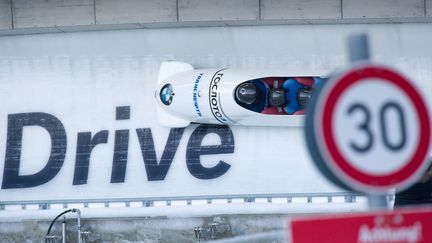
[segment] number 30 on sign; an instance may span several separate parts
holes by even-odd
[[[406,78],[394,70],[383,66],[367,64],[359,64],[346,72],[328,81],[311,101],[308,108],[305,128],[307,144],[316,164],[327,177],[335,183],[347,189],[373,194],[384,194],[394,187],[398,190],[408,187],[418,179],[427,167],[431,141],[431,122],[427,103],[415,86]]]

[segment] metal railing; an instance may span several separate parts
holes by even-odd
[[[88,208],[90,204],[101,204],[107,208],[114,204],[118,207],[131,207],[132,204],[135,207],[152,207],[156,205],[163,205],[167,206],[176,205],[196,205],[195,201],[204,204],[211,204],[216,201],[219,203],[232,203],[236,202],[249,203],[257,203],[261,202],[274,203],[291,203],[300,201],[304,203],[313,203],[320,198],[320,202],[325,201],[328,203],[338,202],[351,203],[358,201],[358,197],[363,199],[364,195],[348,192],[330,192],[328,193],[292,193],[270,194],[247,194],[225,195],[213,195],[174,197],[157,197],[135,198],[115,198],[93,199],[77,199],[55,200],[39,200],[17,201],[0,201],[0,210],[6,210],[11,206],[19,207],[23,210],[30,209],[34,209],[45,210],[53,208],[53,204],[58,208],[70,208],[70,205],[75,206],[80,203],[82,208]],[[387,195],[388,202],[393,200],[393,195]]]

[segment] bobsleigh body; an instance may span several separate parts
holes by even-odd
[[[239,103],[235,95],[236,90],[240,84],[257,80],[282,80],[292,77],[321,77],[317,74],[299,75],[298,73],[280,72],[227,69],[194,69],[190,64],[181,62],[170,61],[161,63],[155,95],[157,110],[158,121],[160,125],[170,127],[184,127],[192,123],[215,124],[255,126],[302,126],[304,115],[272,114],[250,109]]]

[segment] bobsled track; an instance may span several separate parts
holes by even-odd
[[[304,214],[361,211],[366,209],[366,198],[343,190],[329,183],[315,168],[306,148],[301,127],[249,127],[192,125],[184,129],[170,129],[157,125],[153,98],[159,66],[162,61],[175,60],[187,62],[198,68],[286,69],[293,70],[305,75],[318,72],[326,76],[348,64],[346,42],[347,35],[363,31],[369,34],[372,60],[395,67],[415,82],[429,97],[432,92],[432,30],[428,24],[404,24],[294,25],[148,29],[9,36],[0,37],[0,183],[0,242],[40,242],[44,237],[50,221],[65,209],[80,208],[84,227],[92,232],[88,237],[95,242],[151,242],[196,241],[194,228],[207,226],[212,223],[229,224],[232,230],[224,236],[241,236],[268,231],[274,232],[267,235],[257,235],[283,241],[280,231],[285,229],[287,218]],[[67,217],[73,227],[75,216]],[[60,226],[56,225],[52,230],[60,233]],[[72,240],[75,233],[69,232]],[[219,164],[221,169],[213,171]],[[393,198],[389,194],[389,205]]]

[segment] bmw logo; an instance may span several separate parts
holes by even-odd
[[[163,86],[160,91],[160,98],[163,104],[167,105],[167,106],[171,104],[173,99],[174,95],[173,89],[171,84],[168,83]]]

